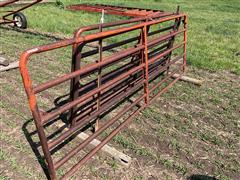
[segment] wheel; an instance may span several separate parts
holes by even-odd
[[[16,13],[13,15],[13,20],[15,21],[14,24],[15,26],[22,29],[26,29],[27,27],[27,20],[24,14],[20,12]]]

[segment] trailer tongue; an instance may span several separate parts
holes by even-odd
[[[6,10],[0,11],[0,14],[4,14],[0,16],[0,25],[3,24],[14,24],[16,27],[24,29],[27,28],[27,20],[25,16],[21,11],[22,11],[42,1],[43,0],[35,0],[23,5],[20,8],[11,10]],[[0,2],[0,9],[6,7],[11,6],[20,1],[18,0],[6,0],[2,2]],[[10,20],[9,17],[12,17]]]

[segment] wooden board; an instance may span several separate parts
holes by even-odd
[[[202,86],[201,85],[203,84],[204,80],[197,79],[186,76],[181,76],[180,80],[192,83],[196,85]],[[181,75],[178,74],[175,74],[171,77],[176,78],[177,78]]]
[[[19,61],[16,61],[11,63],[7,66],[0,66],[0,72],[6,71],[9,70],[14,69],[19,67]]]
[[[132,160],[132,158],[124,153],[119,151],[113,147],[111,147],[111,146],[107,144],[102,147],[101,151],[104,152],[115,159],[119,161],[122,165],[127,166],[129,166],[131,164]],[[86,133],[82,132],[76,136],[83,141],[87,139],[90,136]],[[89,147],[95,148],[93,147],[95,147],[101,143],[101,141],[94,139],[89,143]],[[65,124],[61,122],[57,122],[59,123],[55,123],[58,128],[65,126]]]

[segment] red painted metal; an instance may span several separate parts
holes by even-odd
[[[101,12],[104,10],[105,13],[107,14],[111,14],[124,16],[137,17],[142,17],[155,15],[159,15],[164,16],[170,15],[173,13],[167,13],[163,11],[159,10],[148,9],[138,8],[129,7],[123,6],[115,6],[100,4],[74,4],[76,5],[71,5],[67,6],[67,9],[76,11],[80,11],[97,12]]]
[[[29,8],[34,5],[41,2],[43,0],[37,0],[30,2],[29,0],[29,3],[24,5],[20,8],[13,10],[8,10],[0,11],[1,14],[3,14],[0,18],[0,25],[3,24],[11,24],[15,23],[15,21],[11,19],[9,19],[9,17],[28,8]],[[19,2],[19,0],[6,0],[1,2],[0,3],[0,8],[2,8],[13,5],[14,4],[17,2]]]
[[[107,130],[112,131],[102,140],[100,144],[88,152],[79,162],[69,169],[61,179],[68,179],[120,131],[132,121],[135,116],[157,97],[163,93],[177,81],[180,77],[174,80],[170,79],[174,73],[184,74],[186,64],[187,22],[187,15],[178,12],[165,17],[160,14],[155,14],[150,17],[142,17],[111,23],[88,26],[78,29],[73,38],[60,41],[54,43],[33,48],[26,51],[21,55],[20,62],[20,70],[31,110],[37,130],[51,179],[57,179],[56,171],[82,150],[95,138],[99,138],[101,134]],[[72,71],[66,74],[35,86],[34,87],[27,66],[28,62],[33,55],[64,48],[72,46]],[[43,111],[39,109],[39,104],[36,97],[42,92],[59,85],[65,82],[70,82],[70,91],[68,95],[68,101],[57,107],[52,111]],[[113,107],[116,111],[114,117],[104,121],[103,125],[98,124],[94,132],[84,141],[77,145],[63,156],[55,161],[52,156],[52,151],[56,150],[64,143],[78,132],[90,124],[95,123],[102,120],[102,116],[108,113]],[[63,113],[68,114],[68,119],[69,129],[60,133],[58,136],[52,139],[48,139],[45,130],[44,125],[49,123],[53,124]],[[128,35],[128,39],[121,39],[114,43],[106,45],[103,42],[110,38],[123,37],[124,33]],[[82,51],[85,46],[90,42],[95,42],[99,44],[98,48],[93,50]],[[87,58],[98,54],[98,59],[83,66],[82,62]],[[118,48],[117,52],[113,52],[109,55],[104,55],[104,52]],[[89,75],[94,76],[94,79],[89,80]],[[180,38],[176,44],[175,38]],[[109,129],[114,125],[113,130]],[[123,105],[119,107],[119,102]],[[173,52],[176,53],[172,58]],[[86,83],[82,83],[85,79]]]

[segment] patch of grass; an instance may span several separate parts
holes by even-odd
[[[0,107],[8,107],[6,109],[10,112],[11,112],[16,115],[19,115],[17,116],[24,118],[22,119],[28,120],[27,116],[25,116],[25,114],[20,110],[16,108],[10,104],[8,104],[10,103],[2,100],[1,101]],[[11,123],[13,123],[12,121]]]
[[[185,175],[187,172],[187,168],[183,165],[169,159],[163,158],[159,158],[159,162],[160,162],[166,167],[169,169],[173,169],[177,171],[177,172],[183,174],[181,175]]]
[[[0,131],[0,140],[3,141],[4,141],[15,146],[13,147],[15,148],[19,151],[21,152],[25,152],[30,153],[29,150],[30,149],[26,146],[27,145],[18,139],[15,139],[10,135],[8,133],[4,132],[1,130]]]
[[[92,176],[96,177],[98,179],[105,180],[112,179],[108,177],[109,176],[103,173],[105,172],[99,171],[95,168],[97,167],[95,166],[91,166],[90,165],[89,170]]]
[[[237,154],[239,147],[240,128],[239,119],[239,102],[240,87],[238,89],[239,77],[228,72],[240,73],[239,57],[234,55],[239,49],[239,11],[235,10],[240,6],[232,0],[227,2],[222,0],[217,3],[212,1],[208,2],[197,2],[180,0],[176,1],[170,0],[130,1],[130,0],[114,2],[109,0],[105,0],[100,3],[135,6],[164,9],[172,11],[178,4],[182,6],[183,10],[188,13],[190,18],[189,27],[188,61],[190,65],[190,72],[205,78],[206,82],[202,87],[197,87],[188,83],[179,82],[140,114],[137,118],[136,125],[142,128],[135,133],[133,129],[127,129],[121,134],[115,137],[114,141],[135,156],[149,160],[156,166],[160,164],[163,169],[174,174],[187,175],[194,172],[214,174],[221,179],[237,176],[240,172],[239,158]],[[81,12],[71,12],[54,5],[40,5],[25,11],[32,29],[71,36],[78,27],[99,22],[100,14]],[[0,108],[15,118],[0,117],[2,122],[12,128],[21,127],[24,122],[29,120],[29,114],[24,111],[28,106],[25,100],[25,93],[22,87],[21,78],[15,70],[3,73],[4,77],[10,77],[12,82],[4,81],[1,92]],[[17,60],[19,56],[25,49],[54,41],[45,37],[29,35],[3,29],[0,29],[0,49],[12,60]],[[35,58],[37,66],[33,70],[35,80],[40,82],[45,80],[46,76],[63,74],[69,70],[71,55],[71,48],[56,52],[51,52],[45,56]],[[91,174],[102,179],[111,178],[120,171],[115,161],[107,161],[110,171],[114,170],[117,172],[106,174],[102,174],[92,166],[88,167]],[[19,141],[4,133],[0,132],[0,139],[14,146],[20,153],[29,151]],[[9,161],[14,168],[18,162],[8,159],[9,154],[0,152],[0,160]],[[106,15],[106,22],[115,21],[123,18]],[[41,99],[42,107],[47,107],[50,99],[46,98]],[[63,0],[64,5],[80,2],[78,1]],[[215,74],[200,70],[199,68],[207,69],[211,71],[218,71]],[[166,145],[166,147],[156,147],[157,140],[161,140],[160,144]],[[146,134],[155,141],[144,139]],[[42,74],[35,73],[36,69],[41,69]],[[27,176],[30,180],[35,174]],[[199,158],[208,158],[205,162]],[[50,63],[45,61],[50,57]],[[133,138],[129,137],[131,131]],[[36,135],[33,140],[38,140]],[[59,171],[60,176],[64,172]],[[192,70],[193,66],[198,68]],[[15,168],[16,172],[21,171]],[[220,70],[229,70],[223,72]],[[135,176],[140,178],[143,176]]]
[[[122,145],[125,148],[130,149],[136,154],[140,156],[144,156],[155,157],[157,156],[151,152],[150,149],[143,147],[141,147],[136,144],[131,142],[127,139],[121,135],[118,135],[113,138],[113,141],[118,143]]]
[[[145,178],[142,176],[138,176],[134,177],[134,180],[143,180]]]
[[[34,172],[31,170],[26,166],[22,166],[22,164],[20,165],[16,158],[15,158],[8,152],[2,149],[0,149],[0,160],[3,160],[9,163],[11,167],[17,171],[18,172],[22,174],[26,177],[30,178],[35,177]]]
[[[10,178],[6,176],[2,175],[0,175],[0,180],[10,180]]]
[[[111,5],[117,5],[147,8],[160,9],[167,11],[175,11],[177,6],[181,5],[181,10],[189,15],[188,49],[188,63],[196,67],[197,67],[213,71],[224,70],[229,70],[240,75],[240,56],[235,55],[239,52],[240,42],[240,27],[239,14],[240,4],[233,0],[226,1],[222,0],[217,2],[213,1],[209,2],[201,1],[191,1],[181,0],[177,1],[171,0],[163,0],[159,1],[153,0],[144,1],[146,0],[134,1],[127,0],[115,1],[105,0],[101,1],[97,0],[92,0],[90,3],[101,3]],[[37,6],[35,6],[25,11],[28,19],[30,28],[41,31],[69,35],[71,38],[75,30],[83,26],[100,23],[101,13],[90,13],[82,11],[77,12],[73,11],[69,11],[63,8],[70,4],[75,4],[80,2],[76,0],[63,0],[59,1],[58,0],[56,5],[52,4]],[[126,18],[120,16],[106,15],[105,18],[105,22],[112,22]],[[89,1],[85,0],[82,0],[81,3],[89,3]]]
[[[217,137],[206,133],[206,132],[204,133],[200,133],[199,136],[201,137],[199,137],[201,140],[210,142],[214,144],[215,145],[221,145],[223,142]]]
[[[173,149],[180,150],[181,146],[181,145],[177,139],[173,138],[170,140],[171,147],[172,147]]]
[[[91,3],[101,3],[106,4],[138,7],[158,9],[162,9],[168,11],[175,11],[177,5],[181,5],[181,11],[186,12],[189,16],[189,30],[188,37],[189,41],[188,48],[188,62],[194,66],[214,71],[226,69],[234,72],[240,74],[240,57],[235,55],[239,51],[240,43],[240,32],[237,30],[240,29],[239,13],[240,5],[234,0],[213,2],[213,1],[207,3],[204,1],[191,1],[181,0],[177,1],[171,0],[166,0],[156,1],[152,0],[146,1],[142,0],[138,1],[133,1],[127,0],[114,2],[109,0],[104,0],[100,2],[99,0],[93,0]],[[40,6],[36,6],[26,11],[30,23],[30,27],[36,29],[49,32],[60,33],[71,35],[79,27],[92,24],[99,23],[101,14],[97,13],[90,13],[82,11],[78,12],[66,11],[68,10],[52,5],[44,5]],[[120,16],[105,15],[105,22],[111,22],[122,19],[124,18]],[[61,2],[66,6],[69,4],[80,3],[76,0],[62,0]],[[89,3],[87,0],[82,0],[81,3]]]
[[[114,159],[110,160],[108,163],[111,167],[114,172],[118,167],[118,164],[116,160]]]
[[[132,143],[122,136],[121,135],[117,135],[113,140],[118,143],[122,145],[123,147],[131,150],[136,154],[140,156],[145,156],[149,157],[156,162],[161,164],[165,166],[166,168],[170,169],[175,170],[183,175],[185,175],[187,172],[187,168],[182,164],[176,161],[168,159],[168,158],[161,156],[163,155],[158,155],[150,149],[145,147],[142,147],[134,143]]]

